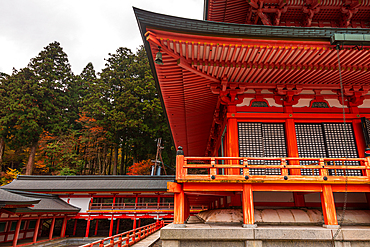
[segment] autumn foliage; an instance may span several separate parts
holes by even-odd
[[[17,178],[17,176],[21,174],[18,170],[9,168],[8,169],[6,172],[2,172],[0,182],[1,182],[1,186],[4,185],[8,184],[13,181],[13,180]]]
[[[136,163],[128,168],[128,172],[127,175],[150,175],[151,169],[152,164],[153,164],[149,158],[148,160],[144,160],[137,163]]]

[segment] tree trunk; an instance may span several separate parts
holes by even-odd
[[[118,147],[119,147],[117,143],[114,146],[114,158],[113,171],[113,175],[117,175],[118,157],[118,153],[119,149]]]
[[[124,146],[122,146],[121,151],[121,158],[120,171],[120,175],[125,175],[124,170],[125,161],[124,156],[125,158],[124,151]]]
[[[0,138],[0,172],[4,171],[3,170],[3,158],[5,147],[5,142],[4,138]]]
[[[35,142],[31,144],[33,145],[31,146],[29,158],[26,166],[26,175],[32,175],[33,171],[33,170],[35,159],[36,152],[38,144],[38,141]]]
[[[113,158],[112,160],[113,152],[113,148],[111,148],[109,160],[108,173],[107,175],[111,175],[111,169]]]

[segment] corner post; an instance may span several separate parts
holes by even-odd
[[[182,184],[178,184],[180,190],[179,192],[174,194],[174,224],[178,226],[175,227],[185,227],[185,223],[184,225],[185,219],[185,196]]]
[[[334,228],[339,225],[338,224],[336,212],[333,194],[331,185],[323,184],[322,187],[322,192],[320,193],[321,197],[321,201],[323,214],[324,217],[325,227]]]
[[[252,185],[250,184],[243,184],[242,204],[243,212],[243,227],[248,228],[255,228],[258,226],[255,224],[254,213],[254,209],[253,196]]]
[[[184,179],[186,174],[184,168],[183,169],[184,161],[184,152],[182,147],[180,146],[179,146],[177,151],[176,160],[176,179]]]

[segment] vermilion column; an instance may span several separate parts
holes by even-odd
[[[53,217],[51,226],[50,227],[49,236],[49,240],[51,240],[53,236],[53,233],[56,219],[57,218]]]
[[[38,234],[41,220],[40,216],[37,220],[36,225],[34,231],[33,239],[33,243],[36,243],[37,241]]]
[[[73,236],[77,235],[76,234],[77,224],[77,219],[75,219],[73,232]]]
[[[133,230],[136,229],[136,218],[134,218],[133,221]]]
[[[87,223],[85,235],[86,238],[89,237],[90,223],[90,217],[87,221]]]
[[[114,222],[113,215],[112,215],[110,223],[109,236],[109,237],[112,236],[113,232],[113,226]]]
[[[185,197],[184,192],[182,188],[182,184],[180,184],[180,186],[181,188],[179,193],[175,193],[174,196],[174,224],[178,224],[183,225],[185,220]]]
[[[338,225],[337,217],[336,212],[333,194],[331,185],[322,185],[321,200],[322,208],[324,219],[325,225],[328,226],[334,226]]]
[[[117,235],[119,233],[120,221],[120,219],[117,219],[116,233]]]
[[[62,238],[65,237],[66,228],[67,224],[67,217],[65,216],[63,220],[62,228],[61,233],[61,235],[60,235]]]
[[[95,230],[94,234],[96,237],[97,234],[99,221],[100,220],[96,219]]]
[[[227,123],[227,145],[226,149],[227,153],[227,157],[237,157],[239,156],[238,137],[238,131],[236,115],[236,105],[229,105],[228,107],[228,111],[231,115],[232,116],[228,118]],[[230,168],[232,169],[228,169],[228,174],[231,175],[240,175],[240,169],[236,168]],[[235,162],[230,162],[230,164],[237,164],[237,161],[233,161]]]
[[[295,124],[293,119],[287,119],[286,122],[285,127],[286,125],[286,137],[287,147],[288,157],[299,157],[297,144],[297,140],[295,128]],[[290,169],[290,174],[293,175],[300,175],[301,173],[300,169]],[[289,161],[288,165],[299,165],[299,161]]]
[[[18,238],[19,236],[20,228],[22,220],[22,216],[21,218],[20,216],[16,226],[15,233],[13,239],[13,245],[11,246],[16,247],[17,245]]]
[[[253,228],[257,227],[256,223],[255,225],[254,212],[253,193],[251,184],[243,184],[242,204],[243,210],[243,227],[252,228]]]

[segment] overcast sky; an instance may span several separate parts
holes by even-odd
[[[74,73],[79,75],[88,62],[92,62],[96,71],[100,72],[104,65],[104,58],[108,58],[108,53],[114,53],[118,47],[128,47],[134,52],[143,43],[139,31],[132,7],[136,7],[146,10],[171,15],[195,19],[203,19],[203,6],[204,0],[86,0],[0,0],[0,72],[11,74],[13,67],[19,69],[27,66],[31,58],[35,57],[48,44],[55,41],[59,42],[67,54]]]

